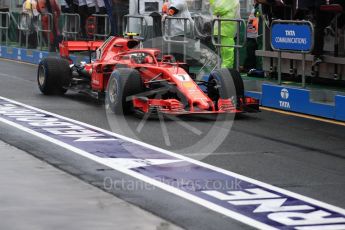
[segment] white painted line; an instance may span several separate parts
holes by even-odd
[[[297,230],[343,230],[345,229],[345,225],[341,224],[342,225],[333,225],[317,226],[308,226],[300,227],[296,227]]]
[[[159,181],[150,178],[139,173],[133,171],[125,167],[114,167],[113,162],[109,160],[102,158],[96,156],[55,139],[37,132],[15,123],[0,117],[0,121],[11,126],[19,129],[35,136],[64,148],[77,154],[87,158],[120,172],[133,177],[147,183],[152,185],[183,198],[190,201],[205,207],[209,209],[251,226],[254,227],[266,230],[276,230],[276,228],[269,226],[248,217],[232,211],[200,198],[183,191]],[[37,110],[37,111],[46,113],[42,110]],[[83,125],[83,123],[77,123]],[[29,108],[33,109],[32,107]]]
[[[34,131],[23,126],[2,118],[0,118],[0,122],[2,122],[50,142],[88,158],[94,161],[107,166],[115,170],[126,174],[162,189],[176,195],[205,207],[209,209],[222,214],[239,221],[256,228],[265,229],[276,229],[253,219],[220,206],[166,184],[133,171],[125,167],[114,167],[111,161],[106,161],[101,158],[84,151],[62,142],[50,137]],[[174,157],[199,166],[236,178],[262,187],[297,199],[327,209],[337,212],[345,216],[345,210],[341,208],[301,195],[294,193],[248,177],[244,176],[204,163],[178,154],[150,145],[112,132],[87,124],[49,112],[9,99],[0,96],[0,98],[11,103],[18,105],[46,114],[90,128],[127,141]]]

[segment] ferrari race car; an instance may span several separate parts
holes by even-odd
[[[39,63],[37,80],[40,91],[44,94],[64,94],[68,90],[86,94],[98,99],[105,98],[106,105],[116,114],[122,114],[135,113],[141,115],[156,115],[160,113],[164,115],[211,114],[254,112],[259,111],[259,104],[258,100],[245,96],[243,82],[239,73],[235,70],[221,69],[215,70],[202,80],[197,80],[195,76],[189,72],[189,68],[186,64],[174,61],[174,57],[170,55],[162,55],[159,49],[136,48],[141,43],[134,38],[134,34],[129,34],[125,37],[110,37],[105,41],[63,41],[60,45],[60,57],[49,57],[44,59]],[[73,64],[68,53],[80,51],[96,52],[96,59],[87,63]]]

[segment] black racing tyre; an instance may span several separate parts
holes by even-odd
[[[240,74],[238,71],[231,69],[217,69],[213,71],[212,71],[209,78],[208,82],[209,82],[207,90],[208,90],[208,95],[213,101],[217,102],[219,98],[225,99],[232,98],[236,99],[236,101],[239,101],[239,98],[243,98],[244,96],[244,84]]]
[[[237,70],[231,69],[229,69],[231,75],[234,81],[236,92],[237,98],[243,98],[245,93],[244,87],[244,83],[242,78],[240,74]]]
[[[106,104],[109,109],[116,114],[128,114],[133,112],[132,107],[132,102],[127,98],[139,93],[143,92],[143,85],[142,80],[140,74],[137,70],[128,68],[121,68],[114,71],[109,79],[106,95]]]
[[[66,86],[67,88],[70,84],[71,78],[71,70],[68,61],[64,59],[60,58],[53,57],[49,57],[44,59],[39,63],[37,77],[38,86],[41,92],[46,95],[57,94],[63,94],[67,92]]]

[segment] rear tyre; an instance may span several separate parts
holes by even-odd
[[[38,86],[41,92],[46,95],[58,94],[61,95],[65,94],[70,83],[71,79],[71,72],[68,61],[64,59],[53,57],[49,57],[44,59],[39,63],[37,77]]]
[[[140,74],[137,70],[126,68],[122,68],[114,71],[109,79],[106,96],[106,105],[110,110],[116,114],[128,114],[133,112],[132,103],[129,97],[139,93],[143,92],[143,87],[142,80]]]

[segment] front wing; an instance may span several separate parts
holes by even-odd
[[[179,101],[175,99],[149,99],[145,97],[134,97],[132,101],[134,110],[138,111],[145,114],[159,114],[157,113],[174,116],[191,115],[199,115],[236,114],[249,112],[250,113],[259,112],[259,100],[250,97],[246,97],[240,100],[237,106],[234,105],[231,99],[219,99],[218,104],[218,109],[212,108],[208,110],[203,110],[196,108],[187,108]]]

